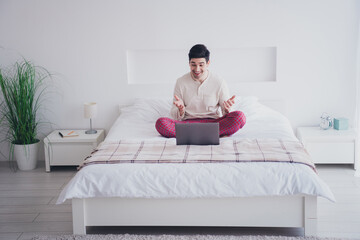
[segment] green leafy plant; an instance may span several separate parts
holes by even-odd
[[[40,122],[39,117],[39,110],[41,105],[42,97],[46,88],[44,81],[46,78],[51,77],[50,73],[42,67],[36,66],[32,63],[24,59],[20,62],[15,63],[14,68],[6,69],[5,71],[0,69],[0,85],[2,94],[1,99],[0,120],[2,131],[5,131],[6,141],[15,144],[30,144],[38,142],[37,133]]]

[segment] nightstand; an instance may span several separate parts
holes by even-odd
[[[85,130],[75,130],[78,136],[62,138],[59,134],[62,130],[55,130],[46,137],[44,138],[45,160],[46,172],[50,172],[51,166],[62,166],[73,165],[77,166],[82,163],[85,158],[98,146],[98,144],[104,140],[105,136],[104,130],[97,130],[97,134],[85,134]]]
[[[318,127],[298,127],[297,130],[297,136],[304,145],[307,150],[311,156],[315,164],[354,164],[354,168],[356,169],[355,153],[356,139],[356,132],[354,129],[344,130],[337,130],[333,129],[323,130]]]

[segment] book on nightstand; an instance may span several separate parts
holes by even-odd
[[[63,131],[59,131],[59,135],[63,138],[72,137],[80,136],[79,135],[76,131],[70,130],[61,130]]]

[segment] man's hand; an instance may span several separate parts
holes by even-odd
[[[180,115],[183,115],[184,113],[185,108],[183,100],[181,99],[176,95],[174,95],[176,101],[173,102],[173,103],[179,110]]]
[[[231,98],[226,101],[224,101],[224,110],[226,114],[230,112],[232,106],[235,102],[235,96],[234,94]]]

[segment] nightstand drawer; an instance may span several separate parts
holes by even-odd
[[[49,146],[50,164],[51,166],[70,165],[80,165],[84,160],[94,149],[94,147],[92,143],[83,143],[77,142],[79,143],[57,143],[51,144],[50,148]]]
[[[87,156],[89,156],[98,145],[104,140],[105,136],[104,130],[100,129],[94,134],[86,134],[84,130],[74,130],[78,136],[66,137],[61,137],[59,133],[64,130],[56,130],[51,133],[44,139],[45,161],[46,172],[50,172],[52,166],[63,166],[67,165],[72,166],[77,166],[81,164]]]
[[[318,127],[298,127],[297,130],[297,136],[301,142],[302,142],[314,161],[314,163],[321,164],[353,164],[356,170],[357,165],[356,156],[356,138],[357,134],[355,129],[341,130],[330,129],[326,130],[322,130]]]
[[[348,164],[354,164],[355,154],[355,147],[354,143],[348,142],[350,143],[345,143],[337,142],[339,143],[331,142],[324,143],[314,142],[308,142],[305,146],[307,150],[313,159],[314,163],[331,163],[335,164],[339,163]]]

